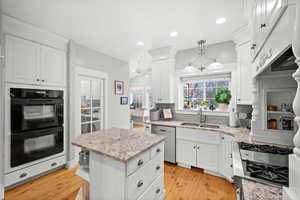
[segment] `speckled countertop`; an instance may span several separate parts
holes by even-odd
[[[72,141],[72,144],[76,146],[81,147],[87,150],[102,154],[117,160],[124,162],[126,162],[132,158],[145,151],[149,149],[153,146],[163,141],[165,138],[164,136],[131,130],[113,128],[105,130],[82,135]]]
[[[245,128],[233,128],[222,125],[219,125],[219,128],[208,128],[188,126],[180,125],[185,122],[183,121],[148,121],[144,123],[147,124],[175,127],[190,128],[202,130],[206,130],[224,133],[225,134],[230,135],[234,137],[234,141],[239,142],[244,142],[258,144],[262,144],[275,145],[273,144],[263,143],[259,142],[251,141],[249,136],[250,130]],[[251,181],[252,180],[243,179],[242,181],[244,193],[245,200],[281,200],[282,198],[282,188],[275,187],[270,185],[267,185]],[[281,145],[276,145],[275,146],[283,147],[287,147],[289,146]]]

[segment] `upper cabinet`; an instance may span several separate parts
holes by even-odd
[[[152,70],[152,97],[154,102],[157,103],[173,103],[174,101],[174,79],[175,69],[174,58],[174,54],[172,51],[171,47],[163,47],[165,48],[161,48],[148,51],[151,54],[152,58],[151,66]]]
[[[253,51],[252,55],[255,58],[261,49],[264,43],[272,31],[276,23],[287,7],[287,0],[256,0],[254,3],[253,7],[252,26],[252,32],[253,34],[252,39],[252,43],[251,48]]]
[[[251,105],[252,103],[252,69],[251,64],[250,45],[250,41],[245,42],[239,45],[239,43],[236,48],[237,52],[237,77],[238,81],[237,88],[237,104],[247,104]]]
[[[49,85],[57,86],[61,86],[65,85],[66,79],[66,53],[62,51],[52,48],[44,46],[41,46],[41,79],[44,84]]]
[[[5,40],[5,61],[6,81],[8,82],[26,84],[40,85],[57,86],[66,86],[66,53],[63,51],[41,45],[37,43],[26,40],[8,35],[6,35]]]

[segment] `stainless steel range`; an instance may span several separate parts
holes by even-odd
[[[237,186],[240,191],[241,199],[243,199],[242,195],[243,191],[241,183],[241,179],[247,179],[252,181],[261,183],[273,186],[278,187],[288,186],[289,180],[288,159],[288,155],[292,153],[292,148],[285,148],[267,145],[262,145],[252,144],[241,142],[239,143],[233,143],[233,156],[234,178]]]

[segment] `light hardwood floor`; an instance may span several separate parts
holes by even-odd
[[[194,169],[190,170],[171,164],[165,164],[165,178],[166,200],[235,200],[235,193],[233,185],[226,181],[220,178],[205,174],[199,169]],[[79,190],[85,183],[85,181],[79,177],[75,175],[76,168],[71,169],[62,169],[37,179],[5,192],[5,200],[75,200],[77,194]]]

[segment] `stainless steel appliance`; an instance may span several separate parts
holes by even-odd
[[[279,187],[288,186],[289,173],[288,166],[288,155],[292,153],[292,149],[288,148],[283,148],[274,146],[266,145],[251,144],[242,142],[238,143],[233,143],[233,156],[234,178],[237,186],[240,191],[243,191],[241,183],[241,179],[246,179],[264,184],[270,185],[275,187]],[[240,199],[243,199],[242,192],[240,194]]]
[[[166,137],[164,149],[164,157],[165,161],[173,163],[176,163],[176,128],[174,127],[160,126],[152,125],[151,130],[152,133],[154,134],[158,134]]]
[[[32,89],[10,88],[11,104],[11,151],[10,167],[15,167],[33,161],[63,152],[64,145],[63,116],[64,114],[63,91],[51,90],[38,90]]]

